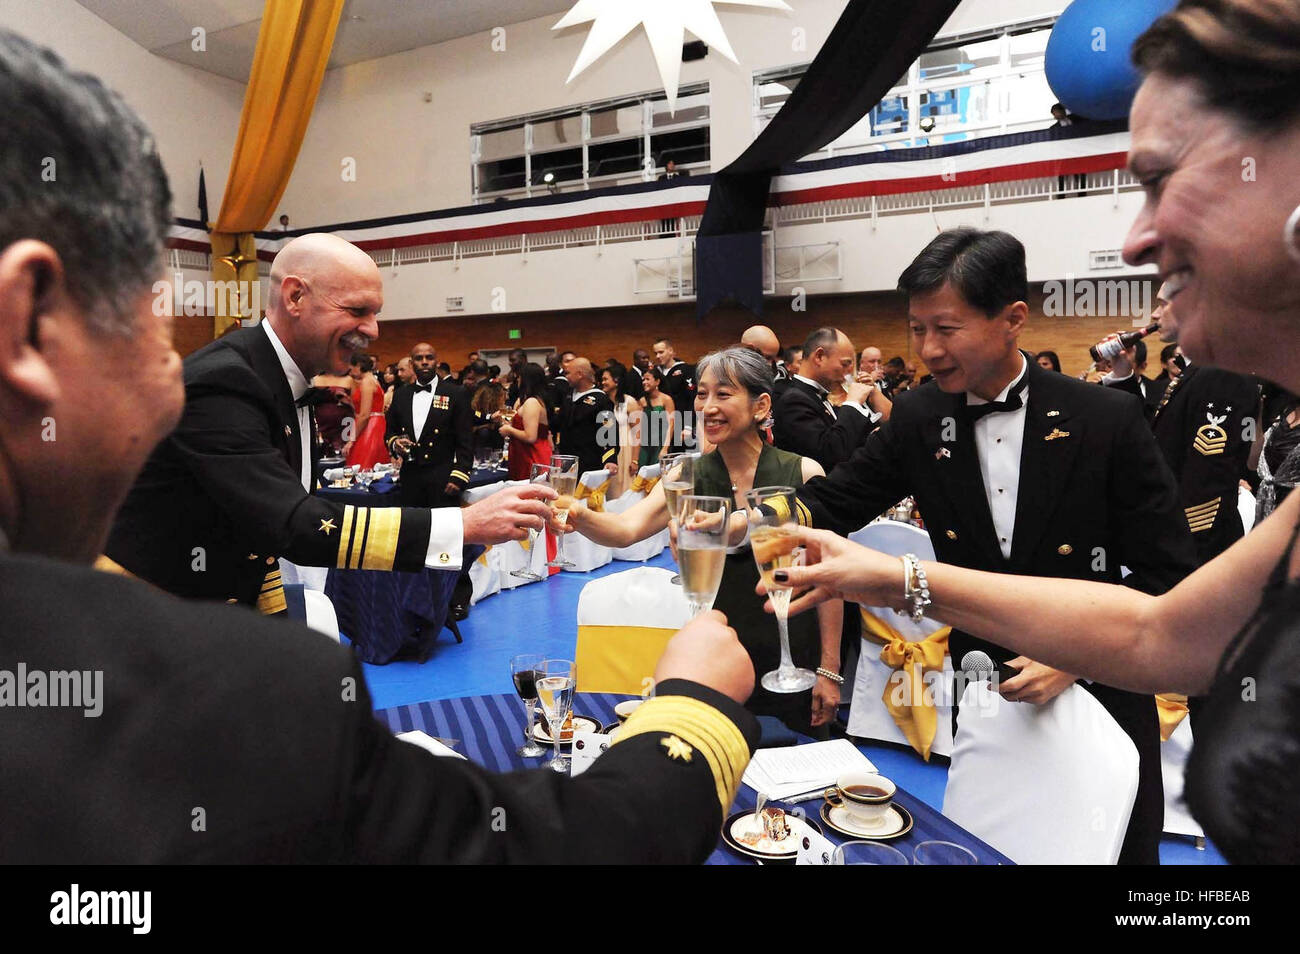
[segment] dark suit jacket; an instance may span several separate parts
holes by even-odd
[[[1135,373],[1120,381],[1102,381],[1105,386],[1112,387],[1133,394],[1141,400],[1148,423],[1153,420],[1161,397],[1164,392],[1164,387],[1157,383]]]
[[[965,394],[946,395],[934,381],[898,396],[889,421],[867,438],[865,445],[825,478],[814,478],[799,492],[813,523],[847,536],[905,496],[914,495],[939,561],[985,571],[1120,583],[1122,565],[1133,572],[1123,583],[1149,593],[1165,592],[1194,568],[1194,551],[1173,478],[1147,426],[1140,402],[1122,391],[1086,384],[1029,363],[1029,392],[1011,558],[1002,558],[985,493],[972,424],[964,413]],[[1090,690],[1134,740],[1141,758],[1141,779],[1124,860],[1155,863],[1163,813],[1158,725],[1153,698],[1087,682]],[[949,641],[955,667],[970,649],[983,649],[998,663],[1014,657],[1012,652],[954,630]]]
[[[660,390],[673,399],[678,420],[673,429],[671,448],[677,452],[685,448],[682,433],[685,427],[696,428],[694,408],[696,389],[696,370],[694,365],[679,361],[665,373]],[[699,436],[693,437],[692,446],[698,446]]]
[[[0,863],[94,864],[203,862],[560,863],[701,863],[716,846],[722,816],[714,774],[698,750],[691,761],[669,759],[663,740],[678,729],[673,717],[657,717],[654,730],[617,744],[577,780],[543,770],[497,775],[464,760],[437,757],[394,738],[375,718],[360,665],[350,652],[295,624],[262,619],[242,608],[190,604],[125,578],[39,559],[0,554],[0,667],[12,671],[21,660],[29,669],[102,671],[102,715],[88,719],[81,708],[6,708],[0,723],[0,750],[6,754],[0,789],[6,824],[0,839]],[[698,684],[672,679],[656,687],[658,695],[695,696],[740,727],[752,752],[758,733],[754,718],[730,700]]]
[[[473,465],[473,435],[474,417],[468,393],[457,385],[444,381],[437,384],[432,403],[422,431],[416,434],[413,407],[415,385],[404,385],[395,393],[387,415],[387,442],[391,453],[395,439],[404,437],[416,442],[406,455],[401,472],[403,489],[418,482],[429,498],[428,504],[455,503],[455,498],[445,502],[443,491],[447,483],[454,483],[462,490],[467,485]]]
[[[579,461],[579,475],[602,467],[617,460],[619,449],[619,435],[612,402],[602,391],[593,391],[575,401],[571,399],[563,409],[563,424],[559,453],[577,457]]]
[[[368,509],[336,504],[306,493],[300,479],[301,449],[297,413],[284,372],[264,329],[256,327],[234,331],[190,355],[184,362],[186,404],[179,426],[155,450],[118,513],[105,553],[133,574],[179,596],[259,605],[264,612],[280,612],[283,605],[277,560],[282,556],[300,565],[376,569],[416,570],[424,567],[430,527],[429,511],[397,508]]]
[[[828,474],[838,464],[846,461],[861,444],[872,429],[872,424],[861,412],[851,408],[840,407],[833,413],[827,408],[820,394],[815,388],[796,378],[791,378],[775,407],[773,435],[777,447],[817,461]]]
[[[1157,442],[1178,483],[1180,502],[1193,535],[1199,565],[1212,560],[1245,534],[1237,506],[1239,480],[1245,476],[1256,424],[1251,424],[1259,410],[1260,388],[1252,378],[1220,369],[1192,364],[1185,369],[1164,407],[1156,411],[1152,425]]]

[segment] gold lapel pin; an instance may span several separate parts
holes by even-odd
[[[1065,438],[1070,436],[1069,432],[1054,428],[1051,433],[1045,436],[1044,441],[1051,441],[1060,438]]]
[[[1058,417],[1060,414],[1059,410],[1051,410],[1046,413],[1046,417]]]

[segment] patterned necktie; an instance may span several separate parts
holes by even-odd
[[[1186,376],[1186,371],[1184,374],[1172,380],[1165,390],[1158,404],[1153,420],[1159,416],[1170,400],[1172,395],[1177,388],[1184,380]]]

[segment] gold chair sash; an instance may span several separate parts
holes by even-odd
[[[608,478],[596,488],[590,488],[581,484],[576,488],[575,497],[579,500],[587,500],[588,509],[595,512],[603,512],[606,494],[613,478]]]
[[[1186,695],[1175,693],[1163,693],[1155,696],[1157,706],[1162,742],[1168,741],[1181,722],[1189,713]]]
[[[925,672],[943,672],[951,627],[943,627],[922,640],[911,641],[864,608],[860,610],[863,624],[863,637],[882,646],[879,659],[894,670],[905,674],[906,690],[902,700],[898,700],[893,676],[887,683],[881,698],[885,707],[914,750],[928,762],[937,726],[938,715],[933,696],[924,682]]]
[[[631,492],[639,492],[648,495],[660,481],[660,477],[644,478],[638,474],[633,480],[629,488]]]

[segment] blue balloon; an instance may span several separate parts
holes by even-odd
[[[1052,31],[1045,53],[1046,77],[1056,97],[1071,112],[1093,120],[1119,119],[1127,116],[1141,79],[1130,58],[1134,42],[1158,17],[1172,9],[1178,0],[1075,0],[1061,15]]]

